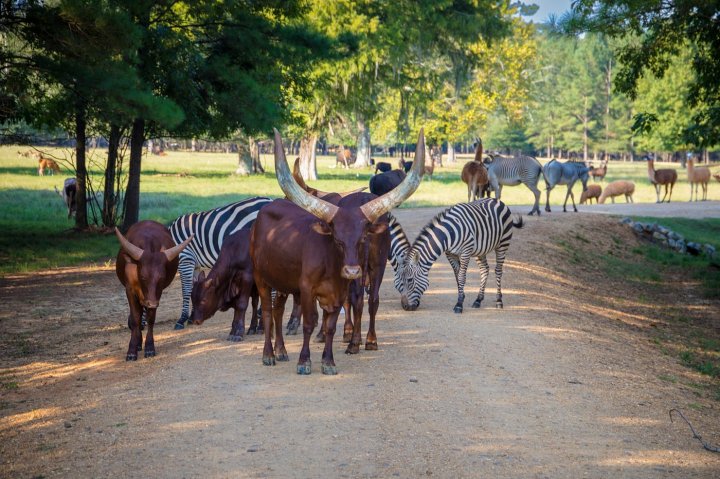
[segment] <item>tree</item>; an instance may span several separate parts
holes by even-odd
[[[640,79],[651,73],[660,79],[671,67],[673,56],[682,50],[688,42],[691,47],[687,64],[683,65],[683,71],[692,73],[686,96],[687,103],[696,109],[693,115],[693,123],[684,129],[683,135],[687,143],[703,147],[720,143],[720,84],[717,80],[720,75],[720,24],[717,20],[717,2],[702,0],[675,0],[653,1],[623,0],[577,0],[563,22],[566,31],[573,33],[584,31],[595,31],[628,40],[616,48],[621,68],[615,78],[615,86],[634,100],[637,96]],[[641,129],[644,125],[640,122],[636,125]]]

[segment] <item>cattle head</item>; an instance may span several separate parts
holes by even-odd
[[[116,227],[115,232],[122,249],[132,260],[137,267],[137,281],[142,292],[141,305],[149,309],[153,309],[158,307],[163,288],[167,282],[168,264],[176,259],[182,250],[189,244],[193,237],[192,235],[182,243],[169,249],[163,249],[158,252],[143,249],[133,244],[121,234]]]
[[[413,167],[403,182],[395,189],[359,207],[340,207],[312,195],[298,185],[289,170],[279,132],[275,129],[275,159],[276,175],[280,186],[288,199],[319,219],[312,227],[315,232],[322,235],[331,236],[338,249],[343,254],[343,265],[339,274],[346,279],[356,279],[362,276],[361,260],[364,256],[365,244],[368,234],[380,234],[387,228],[387,224],[375,224],[376,220],[409,197],[419,186],[424,168],[424,156],[425,148],[423,131],[421,130],[417,145],[416,156]]]
[[[193,324],[200,325],[206,320],[215,314],[219,309],[223,294],[221,286],[216,278],[206,278],[203,270],[194,281],[191,293],[192,311],[190,320]]]

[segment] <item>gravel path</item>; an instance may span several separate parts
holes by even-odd
[[[545,265],[543,252],[557,244],[556,236],[583,226],[583,234],[625,234],[615,220],[587,215],[555,213],[526,219],[526,225],[513,239],[503,280],[505,310],[492,309],[493,298],[481,309],[452,314],[456,291],[451,269],[443,257],[431,272],[431,285],[416,313],[404,313],[392,285],[390,266],[382,289],[378,333],[380,350],[347,357],[339,340],[334,347],[339,374],[330,378],[319,373],[321,345],[312,345],[313,374],[304,378],[294,373],[301,337],[293,336],[286,342],[291,362],[263,367],[261,339],[251,337],[238,344],[225,341],[232,314],[224,312],[201,326],[177,332],[171,329],[180,305],[179,280],[163,295],[156,335],[158,357],[126,364],[124,357],[129,336],[124,325],[128,307],[114,273],[108,269],[59,271],[33,277],[21,276],[0,281],[0,294],[9,302],[0,315],[0,326],[13,338],[0,371],[0,478],[62,477],[83,478],[131,476],[169,478],[317,477],[384,478],[539,477],[718,478],[720,455],[704,452],[684,424],[668,420],[668,409],[681,406],[708,441],[720,435],[720,409],[717,402],[699,397],[687,382],[703,380],[666,355],[642,333],[660,321],[663,313],[648,306],[638,314],[631,299],[596,299],[597,284],[564,274],[564,265]],[[437,210],[398,210],[397,216],[412,238]],[[477,288],[477,266],[471,265],[468,290]]]

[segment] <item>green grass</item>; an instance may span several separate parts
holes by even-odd
[[[60,187],[70,171],[61,163],[61,175],[38,177],[35,160],[19,157],[17,151],[24,151],[28,148],[14,145],[0,148],[0,276],[18,272],[28,272],[62,266],[105,263],[117,254],[117,245],[114,236],[95,233],[76,233],[72,231],[73,221],[66,218],[66,209],[53,187]],[[140,219],[152,219],[167,224],[177,217],[188,212],[205,210],[253,196],[281,197],[281,192],[274,175],[273,161],[271,155],[262,155],[267,174],[247,177],[233,176],[237,160],[235,154],[211,153],[168,152],[167,156],[144,156],[142,168]],[[424,180],[414,195],[403,204],[402,208],[449,206],[467,200],[467,188],[460,180],[460,172],[465,161],[472,157],[467,155],[454,165],[436,168],[432,181]],[[367,185],[372,173],[371,168],[351,169],[334,168],[335,158],[320,156],[318,160],[318,180],[309,182],[312,186],[325,191],[347,191]],[[654,191],[645,178],[645,163],[611,163],[605,183],[617,179],[631,179],[637,183],[635,201],[655,201]],[[532,193],[524,186],[503,188],[503,200],[516,212],[526,214],[534,199]],[[564,198],[565,187],[561,186],[551,196],[551,205],[558,207]],[[101,184],[102,170],[97,167],[90,167],[90,174],[95,184]],[[54,157],[69,158],[70,150],[47,149]],[[90,154],[97,160],[104,160],[105,150],[97,150]],[[720,199],[717,189],[710,187],[709,199]],[[580,186],[575,186],[578,198]]]

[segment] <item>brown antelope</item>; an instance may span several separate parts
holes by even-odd
[[[668,168],[664,169],[654,169],[654,160],[647,158],[648,172],[648,177],[651,183],[655,187],[657,200],[656,203],[660,203],[664,202],[666,197],[668,198],[668,203],[670,202],[674,185],[677,180],[677,170]],[[660,200],[659,193],[661,185],[665,185],[665,192],[662,200]],[[668,186],[669,188],[669,196],[668,193]]]
[[[60,171],[59,165],[53,160],[49,158],[40,157],[38,161],[38,175],[43,177],[46,170],[50,170],[50,174],[52,175],[56,172],[59,173]]]
[[[710,170],[706,167],[695,167],[693,159],[687,159],[687,167],[688,181],[690,182],[691,192],[690,201],[693,201],[693,188],[695,195],[695,201],[698,201],[698,185],[702,186],[702,201],[707,200],[707,189],[710,176]]]

